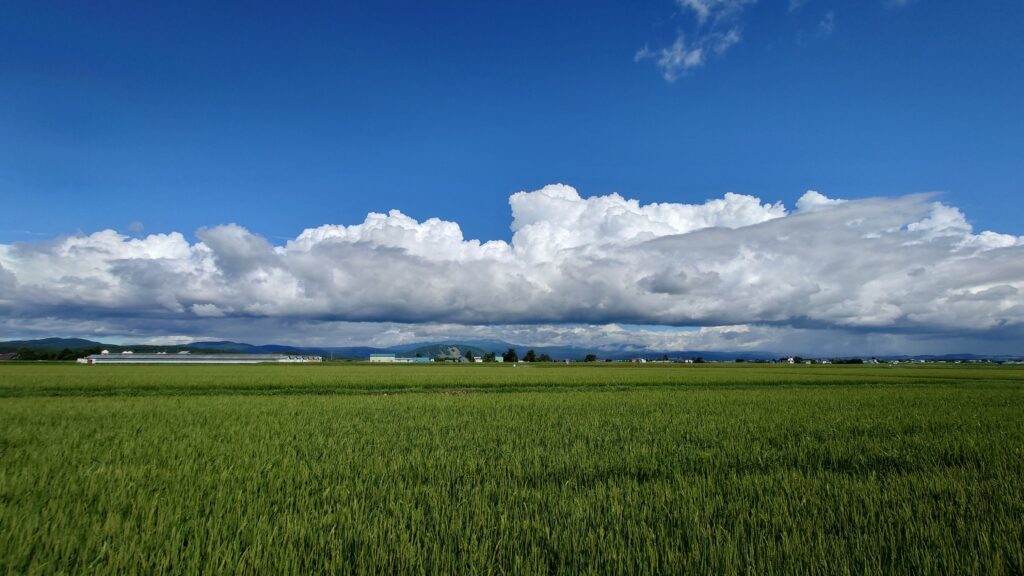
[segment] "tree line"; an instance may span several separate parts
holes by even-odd
[[[101,353],[101,348],[72,349],[66,348],[59,350],[36,349],[26,347],[22,347],[17,350],[16,360],[33,361],[70,361]]]
[[[549,354],[545,353],[537,354],[535,350],[529,349],[521,359],[515,348],[510,348],[501,355],[503,362],[510,363],[515,363],[520,361],[527,362],[553,362],[555,361]],[[483,356],[483,362],[491,362],[495,361],[498,353],[490,352]],[[581,360],[585,362],[595,362],[599,358],[594,354],[588,354]]]

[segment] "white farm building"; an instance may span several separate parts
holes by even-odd
[[[79,363],[88,364],[245,364],[268,363],[299,363],[322,362],[322,357],[314,356],[279,354],[192,354],[188,353],[168,354],[164,353],[148,354],[139,354],[128,352],[118,354],[95,354],[78,360]]]
[[[369,357],[369,362],[380,363],[426,363],[431,361],[431,359],[424,357],[398,357],[394,354],[371,354]]]

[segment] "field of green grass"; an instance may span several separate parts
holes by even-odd
[[[85,573],[205,574],[216,573],[581,573],[1024,574],[1024,368],[971,366],[560,365],[380,366],[353,364],[229,366],[97,366],[0,363],[0,574]]]

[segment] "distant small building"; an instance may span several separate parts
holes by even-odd
[[[17,357],[17,353],[0,353],[0,361],[8,361],[15,360]]]

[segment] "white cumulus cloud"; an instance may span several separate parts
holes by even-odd
[[[700,341],[760,342],[787,329],[943,336],[1018,330],[1024,325],[1024,241],[1016,236],[989,231],[976,233],[962,212],[925,195],[843,201],[809,190],[789,213],[782,204],[734,193],[700,204],[644,203],[615,194],[586,198],[567,185],[554,185],[510,196],[512,242],[465,239],[458,223],[432,219],[420,222],[397,211],[368,215],[361,224],[312,227],[281,246],[235,224],[200,229],[193,243],[177,232],[134,238],[109,230],[36,242],[0,245],[0,315],[23,327],[38,318],[90,325],[135,322],[132,329],[171,334],[198,333],[188,326],[232,326],[252,319],[274,324],[285,334],[292,323],[391,323],[397,326],[548,326],[569,335],[560,326],[668,325],[705,327]],[[692,333],[680,332],[674,342],[697,341]],[[656,331],[643,337],[653,342],[670,337]]]

